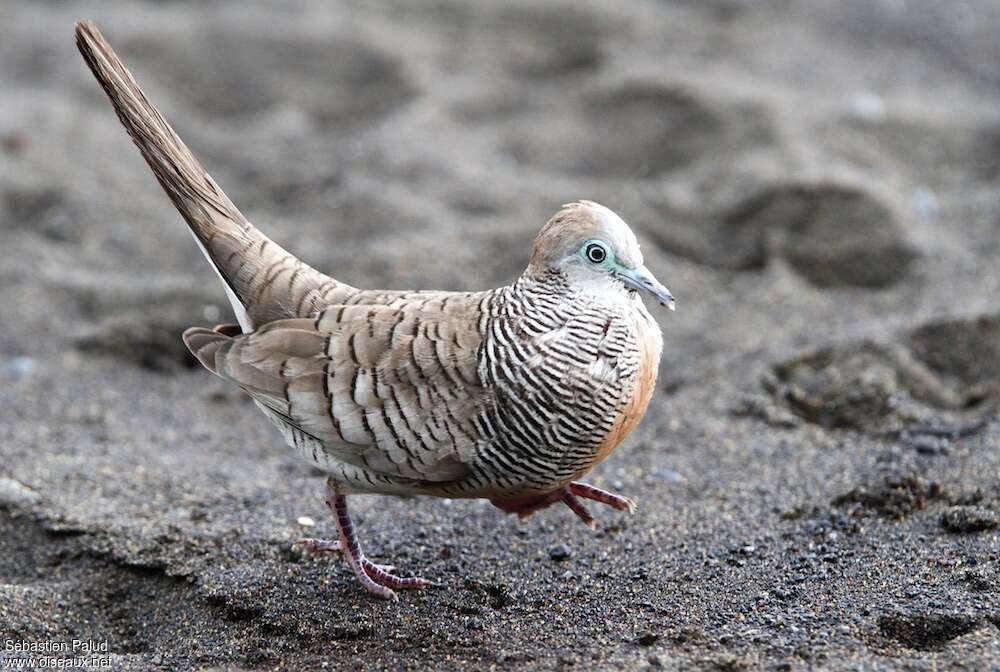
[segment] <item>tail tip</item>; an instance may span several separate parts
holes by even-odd
[[[80,20],[75,22],[74,27],[74,32],[77,42],[93,38],[94,34],[99,34],[99,30],[94,22],[90,20]]]

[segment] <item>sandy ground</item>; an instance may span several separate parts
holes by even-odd
[[[1000,670],[1000,190],[1000,6],[996,2],[723,0],[672,2],[397,2],[1,3],[0,25],[0,640],[105,640],[116,669],[423,669]],[[648,264],[679,298],[677,313],[657,312],[666,340],[660,387],[642,426],[590,479],[640,501],[635,516],[602,510],[596,534],[559,508],[519,522],[482,502],[356,497],[358,524],[371,555],[444,584],[389,605],[363,594],[343,564],[289,550],[297,536],[330,534],[319,472],[297,462],[243,396],[194,366],[177,336],[184,327],[227,317],[223,292],[74,50],[72,23],[95,18],[166,115],[250,219],[305,260],[356,286],[467,289],[506,284],[525,266],[531,237],[563,201],[590,197],[616,209],[641,235]]]

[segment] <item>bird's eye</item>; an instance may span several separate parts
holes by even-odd
[[[595,264],[601,264],[606,261],[608,254],[604,246],[599,243],[591,243],[586,246],[585,253],[586,256],[589,261]]]

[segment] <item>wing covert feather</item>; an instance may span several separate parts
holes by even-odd
[[[311,319],[301,318],[272,321],[252,333],[234,338],[216,354],[216,373],[238,384],[256,400],[294,427],[320,441],[328,457],[393,478],[441,483],[468,476],[478,437],[472,421],[485,392],[478,375],[478,351],[481,340],[476,314],[479,303],[467,300],[441,311],[440,298],[400,305],[367,305],[331,306]]]

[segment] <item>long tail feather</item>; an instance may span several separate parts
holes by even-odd
[[[318,272],[297,259],[268,238],[249,222],[224,193],[141,90],[130,73],[92,22],[78,22],[75,29],[77,45],[89,67],[107,94],[118,116],[169,197],[187,222],[199,246],[222,280],[241,326],[245,332],[271,320],[308,315],[319,306],[333,302],[353,289]]]

